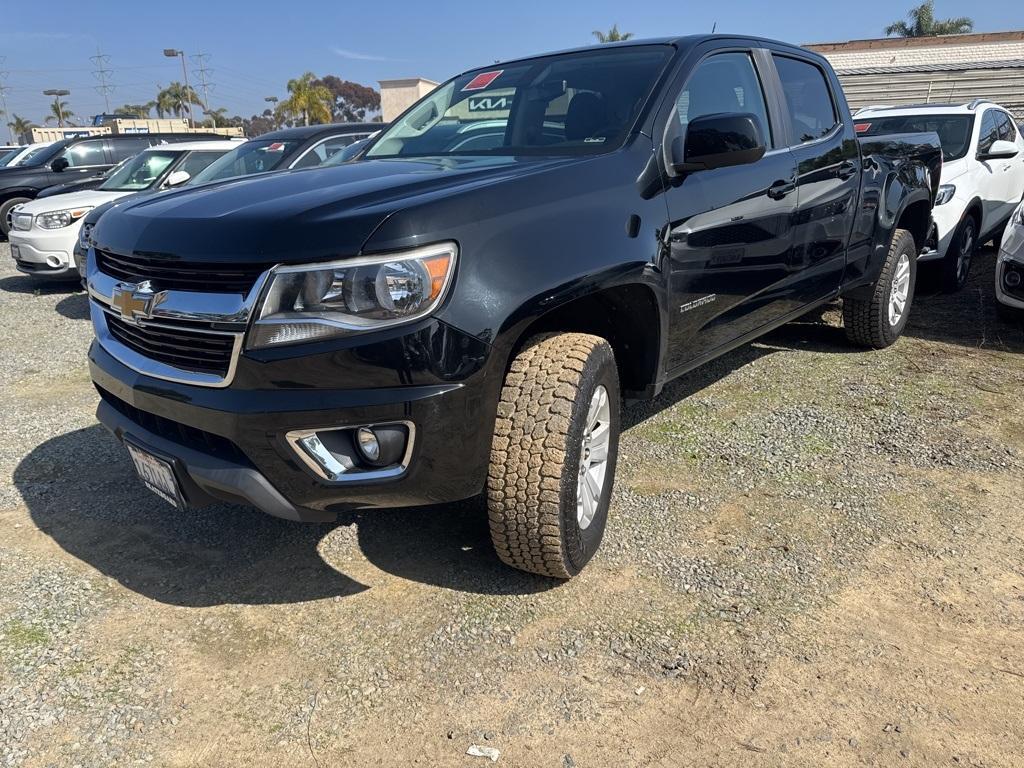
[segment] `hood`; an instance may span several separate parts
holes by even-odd
[[[85,207],[93,208],[107,202],[126,196],[131,193],[125,192],[90,190],[80,191],[51,196],[26,202],[18,209],[22,212],[37,215],[43,213]]]
[[[941,184],[947,184],[952,183],[959,177],[968,171],[968,165],[966,157],[955,160],[943,162],[941,177]]]
[[[419,201],[471,191],[477,187],[579,161],[571,158],[447,157],[433,158],[368,160],[331,167],[278,172],[191,187],[146,197],[117,206],[100,219],[92,235],[98,247],[124,253],[136,253],[217,261],[258,261],[296,263],[356,255],[376,228],[391,214]]]

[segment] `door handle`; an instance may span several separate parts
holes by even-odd
[[[778,180],[770,186],[766,193],[768,197],[774,200],[781,200],[796,189],[796,184],[794,180]]]
[[[839,165],[837,172],[838,179],[846,180],[854,176],[857,172],[857,165],[851,161],[846,161]]]

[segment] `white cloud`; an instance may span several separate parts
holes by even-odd
[[[375,61],[395,61],[393,59],[386,57],[335,47],[331,50],[339,57],[352,60]]]

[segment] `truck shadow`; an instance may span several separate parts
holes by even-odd
[[[56,311],[63,317],[73,320],[87,320],[90,318],[89,309],[89,300],[87,296],[84,292],[80,292],[68,296],[58,301],[55,307]]]
[[[560,582],[515,571],[500,563],[491,548],[485,510],[481,499],[435,507],[351,513],[335,524],[301,524],[272,518],[251,509],[224,504],[180,513],[139,486],[122,446],[98,424],[56,437],[36,447],[16,467],[13,478],[35,525],[66,552],[133,591],[163,603],[193,608],[225,604],[284,604],[355,595],[369,588],[327,562],[336,548],[347,546],[343,530],[337,542],[323,540],[342,526],[352,526],[359,547],[373,565],[395,576],[459,591],[489,594],[528,594],[552,588]]]
[[[83,292],[81,285],[77,280],[59,281],[43,279],[21,274],[0,278],[0,290],[11,293],[42,295],[71,294]]]

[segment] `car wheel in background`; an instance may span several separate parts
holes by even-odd
[[[600,545],[606,524],[616,465],[620,423],[620,398],[618,374],[614,354],[606,339],[575,332],[532,338],[512,362],[501,393],[493,441],[487,487],[490,531],[495,548],[502,562],[525,571],[561,579],[571,578],[583,568]]]
[[[968,214],[961,222],[950,244],[945,258],[942,263],[942,289],[951,293],[961,290],[966,284],[968,280],[975,250],[978,245],[978,227],[976,219]]]
[[[843,297],[843,316],[846,335],[851,342],[860,346],[882,350],[894,343],[902,334],[907,324],[915,292],[917,271],[917,250],[913,236],[908,230],[897,229],[894,233],[887,258],[880,275],[867,298]]]
[[[8,234],[10,228],[8,220],[8,216],[11,210],[16,206],[30,201],[30,198],[20,197],[16,197],[7,200],[0,204],[0,232],[5,238]]]

